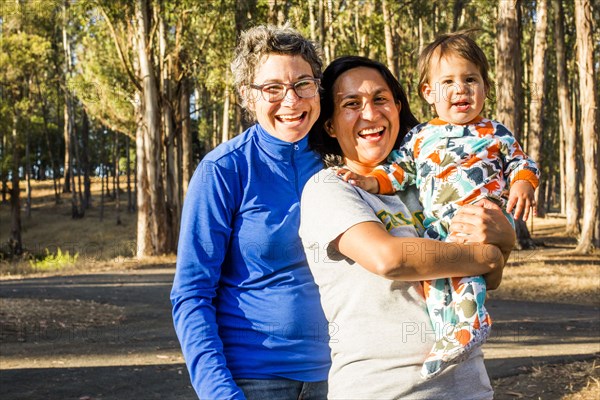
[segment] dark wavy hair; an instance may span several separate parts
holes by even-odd
[[[379,72],[389,87],[396,102],[400,103],[401,107],[399,118],[400,122],[399,134],[395,144],[395,148],[399,147],[402,140],[408,131],[419,123],[411,111],[406,94],[399,82],[385,65],[377,61],[358,56],[343,56],[334,60],[323,72],[321,98],[321,110],[319,118],[309,133],[309,144],[312,149],[319,153],[327,165],[339,164],[343,155],[337,139],[329,136],[325,129],[325,123],[333,117],[334,107],[334,93],[333,88],[338,78],[344,73],[355,68],[362,67],[371,68]]]

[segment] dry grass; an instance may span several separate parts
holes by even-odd
[[[494,380],[493,384],[496,393],[495,400],[532,399],[589,400],[598,400],[600,396],[600,356],[590,360],[573,362],[568,364],[535,366],[526,370],[524,374],[507,377]]]
[[[565,219],[559,218],[553,218],[541,219],[535,218],[533,236],[542,246],[535,250],[513,252],[505,269],[502,283],[499,289],[489,293],[492,298],[593,305],[600,305],[600,253],[597,249],[594,254],[583,256],[570,254],[576,244],[576,240],[563,235]]]
[[[61,204],[55,204],[53,187],[51,181],[33,183],[32,196],[32,210],[29,218],[22,209],[22,240],[26,253],[24,258],[10,262],[0,260],[0,276],[5,278],[28,274],[69,273],[84,272],[90,270],[106,269],[174,262],[174,257],[155,258],[141,261],[134,258],[136,250],[136,213],[127,213],[127,192],[121,192],[120,218],[121,224],[117,225],[117,216],[115,200],[109,198],[105,200],[103,217],[101,221],[100,193],[101,189],[99,180],[94,180],[92,187],[92,208],[86,210],[84,218],[74,220],[71,216],[71,194],[61,194]],[[4,250],[10,234],[10,204],[0,204],[0,243]],[[40,260],[47,256],[47,252],[56,254],[59,248],[62,253],[68,252],[70,256],[57,260],[51,260],[43,265],[32,266],[29,260]],[[121,190],[125,189],[125,183],[121,181]],[[26,194],[22,191],[22,204]]]
[[[493,298],[547,302],[560,302],[574,304],[598,305],[600,300],[600,265],[591,261],[575,264],[548,265],[542,261],[523,266],[505,268],[503,280],[499,289],[488,294]]]

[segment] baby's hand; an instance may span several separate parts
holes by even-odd
[[[510,213],[514,209],[514,218],[519,220],[522,216],[523,221],[527,221],[531,209],[533,208],[533,216],[537,214],[535,197],[534,192],[535,191],[532,185],[528,181],[520,180],[513,183],[510,188],[509,199],[507,205],[507,212]]]
[[[345,181],[366,191],[370,193],[378,194],[379,190],[379,185],[376,178],[371,176],[364,176],[353,172],[345,168],[338,168],[337,175],[341,177]]]

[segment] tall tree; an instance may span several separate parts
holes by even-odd
[[[580,232],[579,217],[580,212],[579,208],[578,191],[579,182],[576,164],[576,154],[577,132],[573,118],[570,98],[569,93],[569,84],[566,57],[565,37],[564,30],[564,12],[561,0],[552,0],[552,5],[554,13],[554,42],[556,50],[556,62],[557,72],[556,76],[559,107],[559,113],[560,127],[563,138],[564,148],[564,165],[563,169],[564,173],[562,180],[564,182],[565,192],[564,201],[566,216],[566,233],[570,235],[575,235]]]
[[[90,172],[89,141],[90,128],[89,119],[87,113],[84,108],[82,111],[81,141],[82,146],[81,163],[81,168],[84,175],[84,183],[82,207],[84,209],[89,209],[92,205],[91,182]]]
[[[11,173],[11,194],[10,198],[11,212],[11,227],[10,240],[9,244],[12,254],[19,256],[23,252],[21,216],[20,205],[20,178],[19,174],[20,158],[20,152],[18,136],[19,113],[15,110],[13,119],[12,138],[12,144],[13,152],[12,156],[13,166]]]
[[[496,57],[496,77],[497,82],[496,93],[496,118],[509,128],[517,139],[521,138],[523,115],[522,74],[520,40],[521,34],[521,23],[520,0],[513,5],[505,1],[499,0],[497,31],[497,52],[500,56]],[[525,223],[519,219],[515,221],[519,249],[526,249],[535,247]]]
[[[528,131],[529,154],[538,164],[540,171],[545,172],[542,148],[544,133],[543,117],[546,88],[546,55],[548,43],[547,39],[548,13],[548,0],[537,0],[536,14],[535,35],[533,47],[533,55],[532,76],[530,89],[531,97],[529,112],[529,133]],[[545,184],[546,180],[542,180],[539,189],[536,191],[537,215],[541,217],[545,216]]]
[[[391,72],[397,77],[398,75],[398,68],[395,55],[396,54],[393,34],[392,21],[389,3],[388,0],[382,0],[381,4],[384,20],[384,31],[385,41],[386,57],[387,65]]]
[[[150,46],[152,7],[152,0],[135,0],[135,42],[141,85],[142,114],[137,135],[138,180],[141,184],[137,197],[138,211],[146,215],[146,224],[138,224],[138,231],[137,256],[142,257],[148,255],[157,255],[169,252],[167,234],[169,228],[166,217],[165,196],[162,168],[162,149],[160,120],[161,116],[161,111],[158,104],[159,94],[156,69],[152,62],[153,57],[152,52],[154,47]]]
[[[23,153],[28,144],[33,141],[34,131],[32,122],[38,118],[40,108],[36,102],[38,96],[32,96],[32,89],[36,70],[49,68],[49,56],[50,42],[36,31],[35,26],[28,18],[32,10],[28,8],[33,5],[15,1],[15,13],[8,15],[3,15],[0,24],[0,120],[2,124],[0,128],[4,136],[10,138],[3,147],[3,154],[9,161],[11,177],[10,201],[11,209],[11,217],[9,246],[14,255],[20,255],[23,251],[21,216],[20,182],[22,172],[28,175],[30,169],[27,163],[23,166]]]
[[[65,145],[64,158],[64,172],[63,193],[71,193],[72,169],[72,148],[71,141],[73,137],[74,122],[73,113],[74,113],[72,99],[69,89],[68,82],[72,74],[72,60],[70,38],[68,31],[69,2],[65,0],[62,10],[62,27],[63,63],[63,83],[64,105],[64,141]]]
[[[584,165],[585,172],[584,179],[584,202],[583,223],[581,236],[575,252],[582,253],[590,253],[594,246],[599,246],[600,235],[598,179],[600,168],[598,149],[598,124],[597,93],[594,64],[593,27],[592,12],[590,0],[575,0],[575,16],[577,35],[577,52],[579,83],[580,93],[579,93],[581,112],[581,129]]]
[[[516,2],[514,6],[510,6],[508,2],[499,0],[497,31],[497,46],[496,69],[496,117],[512,131],[517,140],[521,140],[523,125],[523,100],[521,50],[521,23],[520,0]]]
[[[455,0],[454,4],[453,15],[452,30],[454,31],[458,30],[463,14],[463,10],[466,3],[466,1],[464,0]]]

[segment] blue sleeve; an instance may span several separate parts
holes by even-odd
[[[239,180],[234,178],[238,174],[209,161],[203,161],[197,169],[190,183],[183,208],[178,248],[177,264],[171,296],[174,325],[190,375],[192,384],[201,399],[245,399],[241,390],[237,387],[227,366],[216,320],[216,311],[213,301],[217,293],[222,265],[228,250],[228,245],[232,231],[232,221],[239,199]]]

